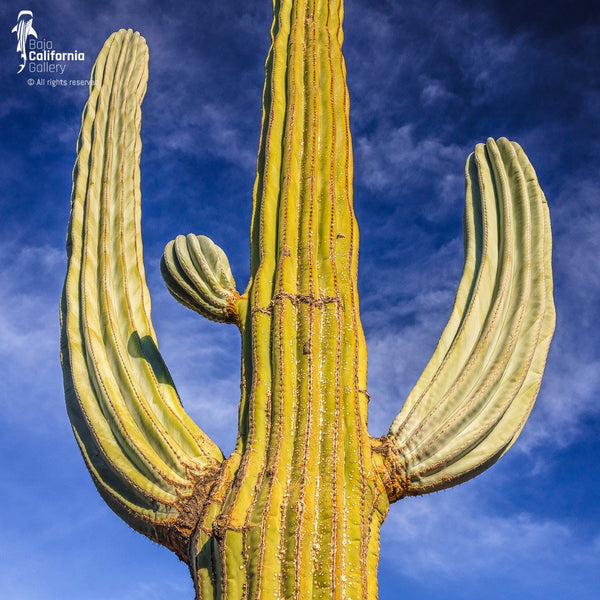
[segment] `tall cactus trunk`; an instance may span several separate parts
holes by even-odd
[[[341,46],[342,1],[277,1],[264,92],[263,132],[260,145],[251,236],[253,249],[250,284],[242,298],[243,394],[237,445],[225,472],[235,474],[220,481],[196,539],[197,567],[196,578],[201,597],[240,598],[377,598],[378,529],[388,508],[387,495],[373,468],[367,424],[366,349],[359,316],[356,283],[358,233],[352,206],[352,156],[348,114],[349,104]]]

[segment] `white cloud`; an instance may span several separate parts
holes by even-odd
[[[444,214],[450,209],[461,210],[459,204],[463,202],[464,176],[464,162],[472,149],[463,148],[455,144],[447,144],[435,137],[421,138],[414,133],[414,125],[407,124],[391,129],[381,129],[371,133],[357,136],[354,142],[355,148],[358,182],[373,192],[383,192],[389,195],[396,201],[401,194],[414,194],[416,190],[430,196],[427,202],[427,218],[434,220]]]
[[[160,155],[167,155],[175,150],[182,153],[201,158],[216,157],[232,162],[247,170],[251,170],[256,165],[256,151],[255,144],[250,144],[244,131],[241,126],[239,111],[234,107],[226,105],[220,106],[206,102],[191,114],[183,110],[175,111],[171,114],[171,122],[162,124],[161,131],[153,131],[149,134],[155,139],[160,139],[160,146],[156,146]],[[257,123],[259,119],[258,100],[255,115]],[[183,105],[184,97],[182,93],[179,105]]]
[[[435,79],[430,79],[426,77],[423,77],[423,89],[422,87],[421,97],[425,105],[440,105],[441,103],[450,101],[456,98],[456,95],[448,90],[443,82]]]
[[[59,361],[59,300],[66,259],[65,254],[50,246],[29,246],[6,241],[0,245],[0,337],[0,357],[4,366],[0,397],[3,405],[2,417],[9,421],[26,421],[31,423],[32,428],[49,426],[58,416],[57,406],[62,419],[64,410],[60,401],[62,394]]]
[[[549,576],[565,571],[576,572],[577,567],[597,563],[600,567],[600,558],[591,546],[565,523],[526,512],[502,514],[490,508],[476,485],[469,484],[427,497],[405,499],[393,506],[382,531],[382,539],[387,551],[381,559],[391,562],[406,577],[425,581],[430,578],[456,580],[471,578],[475,572],[479,580],[507,575],[514,579]]]

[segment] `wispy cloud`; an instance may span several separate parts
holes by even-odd
[[[479,581],[494,581],[519,580],[524,583],[550,579],[560,586],[557,597],[568,588],[585,584],[577,575],[579,569],[587,571],[592,565],[600,565],[600,557],[594,548],[594,539],[599,533],[589,532],[583,537],[566,523],[524,512],[500,512],[496,509],[492,510],[482,492],[483,486],[469,485],[424,498],[405,499],[392,508],[382,531],[382,540],[388,548],[388,555],[382,560],[391,562],[405,577],[423,582],[430,580],[445,581],[447,586],[468,581],[475,575]]]
[[[66,258],[61,252],[50,246],[28,246],[4,241],[0,246],[0,337],[0,356],[4,365],[0,396],[2,405],[1,418],[10,422],[29,423],[32,428],[47,427],[57,418],[57,411],[62,419],[62,384],[60,380],[58,338],[58,302]]]
[[[418,184],[422,186],[432,179],[442,185],[448,185],[449,178],[456,178],[461,183],[457,191],[462,191],[463,176],[460,170],[455,174],[448,174],[444,177],[443,173],[448,171],[448,165],[454,166],[463,163],[469,151],[452,144],[447,145],[434,138],[415,139],[414,127],[409,124],[392,130],[384,129],[359,137],[355,141],[357,169],[362,175],[361,182],[371,189],[378,191],[385,189],[389,192],[401,189],[408,184],[413,187]],[[436,193],[435,199],[438,203],[447,199],[448,194]]]

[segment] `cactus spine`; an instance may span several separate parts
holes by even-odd
[[[204,236],[181,236],[167,246],[160,266],[169,289],[178,301],[212,320],[237,323],[242,337],[242,392],[237,443],[228,459],[185,413],[159,353],[151,321],[141,253],[139,172],[141,103],[147,82],[147,47],[139,34],[121,30],[107,41],[96,62],[78,144],[68,241],[69,264],[62,302],[62,354],[67,405],[74,432],[96,486],[109,505],[131,526],[174,551],[189,565],[199,599],[376,599],[380,527],[392,501],[458,484],[490,466],[507,450],[522,428],[537,393],[554,324],[548,210],[533,170],[519,146],[504,139],[480,144],[467,162],[466,249],[465,267],[450,320],[431,360],[386,437],[375,439],[367,433],[366,348],[358,311],[357,278],[358,232],[352,206],[352,155],[342,47],[342,0],[283,0],[275,2],[271,50],[267,59],[262,131],[253,199],[250,283],[239,295],[224,252]]]

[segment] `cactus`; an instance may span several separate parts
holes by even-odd
[[[67,245],[68,269],[61,306],[63,372],[69,418],[87,466],[102,497],[130,526],[175,552],[190,568],[198,599],[376,599],[380,528],[391,503],[407,495],[419,495],[461,483],[492,465],[512,444],[522,428],[538,390],[554,325],[548,209],[532,168],[520,147],[504,138],[478,145],[466,165],[465,264],[453,311],[434,354],[386,436],[374,439],[367,431],[367,354],[359,313],[357,287],[358,232],[352,206],[352,157],[344,60],[341,52],[343,4],[342,0],[283,0],[274,3],[272,46],[267,60],[261,137],[253,199],[250,282],[243,293],[237,293],[225,253],[205,236],[181,236],[167,245],[160,267],[169,290],[180,303],[215,321],[236,323],[242,337],[242,387],[237,444],[228,459],[186,414],[159,352],[150,317],[150,297],[145,283],[140,232],[140,108],[147,82],[147,46],[140,34],[121,30],[110,37],[97,59],[78,144]]]

